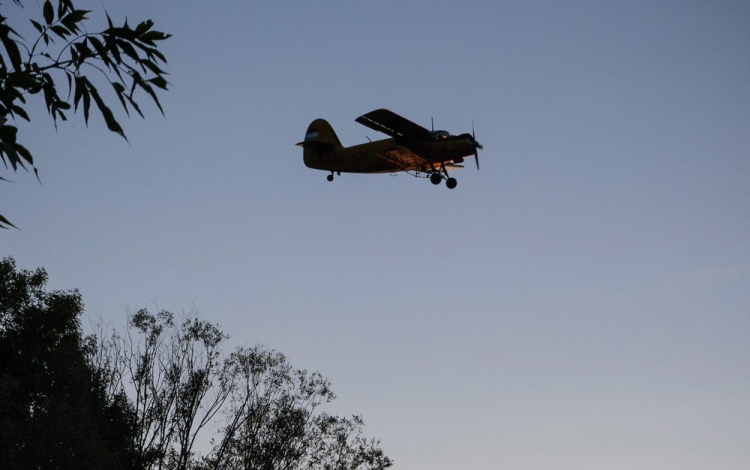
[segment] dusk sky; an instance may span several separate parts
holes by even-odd
[[[29,173],[8,174],[14,183],[0,182],[0,212],[20,228],[0,232],[0,255],[14,257],[20,269],[47,268],[50,289],[79,289],[86,306],[86,323],[99,317],[121,327],[128,309],[195,311],[230,334],[232,345],[261,343],[286,354],[292,365],[322,372],[339,397],[325,410],[340,415],[362,414],[367,437],[377,437],[397,469],[748,469],[750,464],[750,4],[746,1],[316,1],[106,1],[74,2],[92,11],[89,31],[105,28],[104,8],[116,23],[154,19],[156,28],[174,35],[163,44],[171,90],[160,95],[165,117],[142,96],[145,120],[117,111],[129,142],[108,131],[94,111],[87,129],[80,114],[54,126],[40,97],[29,97],[30,124],[18,121],[19,138],[34,155],[42,185]],[[353,121],[358,115],[385,107],[421,125],[460,134],[475,129],[480,151],[481,172],[468,159],[454,190],[407,176],[342,174],[329,184],[325,172],[305,168],[298,146],[311,120],[325,118],[346,146],[386,137]],[[42,2],[2,3],[2,13],[16,23],[41,10]]]

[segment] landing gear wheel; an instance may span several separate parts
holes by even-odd
[[[432,173],[430,176],[430,180],[432,184],[437,185],[441,183],[442,179],[441,175],[438,173]]]
[[[331,174],[327,176],[327,180],[330,182],[332,182],[334,180],[334,176],[335,175]]]
[[[450,189],[454,189],[457,185],[457,181],[456,179],[451,177],[446,181],[446,186]]]

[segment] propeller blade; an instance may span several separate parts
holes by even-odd
[[[473,118],[472,121],[472,138],[474,146],[474,151],[475,161],[477,169],[478,170],[480,169],[478,155],[478,149],[483,149],[482,145],[476,141],[474,125]]]

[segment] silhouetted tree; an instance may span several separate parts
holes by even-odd
[[[132,413],[123,393],[106,394],[106,379],[95,373],[86,360],[91,345],[82,338],[79,321],[83,308],[79,292],[45,291],[46,273],[42,268],[33,272],[17,270],[13,259],[7,258],[0,262],[0,451],[1,467],[10,469],[129,468],[133,432]]]
[[[192,465],[193,447],[199,433],[219,411],[228,396],[231,384],[220,346],[227,336],[216,327],[195,317],[184,318],[181,322],[175,323],[173,313],[162,311],[155,315],[144,309],[129,316],[124,336],[115,331],[107,337],[101,328],[96,348],[92,348],[92,362],[103,375],[111,378],[109,393],[115,395],[130,391],[131,406],[135,411],[135,425],[133,467],[147,469],[156,468],[187,469]]]
[[[231,374],[234,380],[228,407],[224,410],[224,425],[221,432],[220,441],[203,461],[206,468],[227,469],[302,469],[371,470],[389,468],[393,464],[380,448],[378,441],[365,439],[362,435],[362,417],[343,418],[315,412],[319,406],[335,398],[328,381],[318,374],[292,368],[283,354],[257,346],[252,348],[239,348],[229,358]]]
[[[38,172],[31,153],[17,138],[16,117],[29,121],[26,98],[32,95],[42,95],[48,112],[56,124],[58,119],[67,120],[66,112],[81,106],[87,124],[91,102],[95,103],[109,130],[125,137],[123,129],[102,97],[96,85],[99,81],[92,76],[98,75],[109,83],[128,116],[131,109],[143,116],[135,94],[139,89],[148,94],[163,113],[155,89],[167,89],[166,73],[159,66],[166,61],[156,43],[171,36],[155,30],[151,20],[143,21],[133,28],[126,22],[117,28],[107,15],[108,27],[100,32],[88,32],[85,24],[89,11],[76,9],[72,0],[58,0],[56,9],[50,0],[44,0],[40,18],[29,20],[38,34],[27,43],[8,22],[8,18],[0,13],[0,136],[0,159],[6,169],[31,168],[38,177]],[[0,215],[0,229],[13,226],[6,218]],[[19,9],[22,4],[21,0],[13,0]]]
[[[110,391],[117,394],[128,388],[136,413],[135,464],[138,468],[211,469],[310,469],[371,470],[387,468],[392,463],[382,452],[377,441],[364,439],[361,417],[341,418],[318,412],[319,406],[335,398],[328,381],[319,374],[293,368],[282,354],[262,347],[238,348],[225,358],[220,349],[227,337],[218,327],[192,316],[175,323],[173,314],[165,311],[153,314],[144,309],[130,315],[125,333],[112,332],[108,337],[99,334],[98,359],[92,361],[108,377],[115,377],[120,386]],[[211,422],[220,426],[220,433],[212,438],[213,446],[207,456],[195,456],[193,448],[199,433]]]
[[[129,315],[124,333],[100,328],[98,334],[83,338],[80,323],[83,306],[79,292],[46,291],[47,272],[17,270],[14,260],[7,258],[0,262],[0,456],[3,468],[26,469],[103,468],[144,470],[148,469],[379,470],[392,466],[376,440],[363,438],[361,417],[343,418],[320,412],[319,407],[335,398],[328,381],[318,373],[293,368],[282,354],[259,346],[237,349],[226,357],[221,350],[227,337],[219,328],[193,315],[176,322],[173,314],[165,311],[153,314],[144,309]],[[217,431],[207,455],[195,455],[194,448],[198,435],[212,423]]]

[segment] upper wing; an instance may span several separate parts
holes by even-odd
[[[428,130],[386,109],[378,109],[358,117],[355,121],[377,131],[384,133],[395,138],[420,138],[429,139],[430,133]]]

